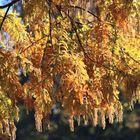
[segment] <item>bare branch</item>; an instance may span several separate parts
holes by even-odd
[[[9,3],[2,6],[0,6],[0,9],[2,9],[6,8],[10,6],[10,7],[17,2],[21,0],[14,0]]]

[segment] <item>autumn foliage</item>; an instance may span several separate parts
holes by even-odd
[[[69,123],[72,131],[74,131],[74,120],[75,118],[80,126],[80,119],[83,118],[85,124],[92,120],[94,127],[98,124],[105,128],[107,118],[111,124],[115,121],[121,122],[123,117],[123,103],[121,99],[123,97],[131,109],[134,103],[140,100],[140,25],[140,4],[139,0],[88,0],[23,0],[23,16],[21,17],[13,10],[8,9],[21,0],[14,0],[5,6],[0,6],[0,21],[1,25],[0,40],[0,122],[0,129],[1,133],[8,135],[14,140],[16,129],[14,122],[19,120],[18,114],[19,110],[18,105],[23,103],[29,113],[30,109],[35,111],[35,115],[36,129],[41,132],[45,123],[49,126],[49,116],[54,105],[59,102],[62,106]],[[20,79],[21,71],[24,77],[30,78],[26,82],[21,84]],[[6,10],[2,8],[7,8]]]

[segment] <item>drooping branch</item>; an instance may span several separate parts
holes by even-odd
[[[42,57],[42,62],[41,62],[42,64],[41,64],[41,67],[43,69],[43,65],[45,65],[43,63],[45,61],[45,56],[47,52],[47,45],[48,45],[48,43],[51,44],[51,46],[54,46],[52,45],[52,18],[51,18],[51,0],[46,0],[47,3],[49,8],[48,15],[49,16],[49,40],[47,38],[46,47],[44,48],[43,57]],[[47,6],[47,5],[46,5]],[[48,41],[49,41],[49,42]]]
[[[72,27],[75,32],[79,45],[85,56],[86,57],[92,62],[96,64],[98,64],[98,62],[92,59],[87,53],[84,48],[82,44],[82,42],[79,35],[77,31],[77,29],[72,18],[68,15],[67,15],[70,20],[71,24]],[[123,75],[124,76],[128,75],[121,70],[116,67],[108,66],[104,64],[102,64],[102,68],[103,67],[106,69],[110,70],[115,71]]]

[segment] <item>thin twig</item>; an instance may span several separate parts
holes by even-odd
[[[77,31],[76,26],[75,26],[73,21],[71,17],[69,15],[69,18],[71,22],[72,27],[74,30],[76,34],[76,35],[79,45],[81,48],[85,56],[91,61],[95,63],[97,63],[90,57],[89,56],[86,52],[83,46],[79,35]],[[105,66],[104,65],[105,68],[110,69],[109,67]]]
[[[140,62],[133,58],[129,53],[124,51],[124,55],[125,54],[135,62],[140,65]]]
[[[39,39],[34,42],[33,41],[30,45],[20,52],[20,54],[24,53],[26,51],[35,44],[37,43],[48,36],[49,35],[47,35],[43,36],[43,37]]]
[[[101,21],[101,19],[96,15],[90,11],[83,8],[84,7],[70,5],[71,8],[74,8],[82,10],[87,12],[96,18],[97,18],[98,21]]]
[[[2,27],[8,13],[8,11],[9,11],[11,6],[8,6],[7,10],[6,11],[2,21],[0,25],[0,32],[2,28]]]

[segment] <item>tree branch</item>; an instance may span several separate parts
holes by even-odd
[[[68,17],[71,23],[71,25],[76,35],[78,42],[79,45],[85,56],[86,57],[92,62],[96,64],[98,64],[98,62],[92,59],[87,53],[84,48],[82,44],[82,42],[79,35],[76,27],[73,20],[70,16],[65,13]],[[127,76],[127,73],[124,72],[116,67],[108,66],[104,64],[100,65],[106,69],[114,71],[123,75],[123,76]]]
[[[9,3],[2,6],[0,6],[0,9],[4,9],[5,8],[10,7],[17,2],[21,0],[14,0]]]
[[[39,39],[34,42],[33,42],[27,47],[19,52],[19,54],[21,54],[28,50],[28,49],[43,39],[49,36],[47,35],[43,36],[43,37]]]
[[[97,18],[98,21],[101,21],[101,19],[96,15],[90,11],[83,8],[84,7],[70,5],[71,8],[74,8],[79,9],[83,11],[87,12],[96,18]]]
[[[51,11],[51,0],[48,1],[49,9],[49,32],[50,36],[49,34],[51,43],[52,45],[52,24]]]
[[[0,32],[2,28],[2,26],[5,20],[8,13],[8,11],[9,11],[11,6],[8,6],[8,7],[4,16],[0,25]]]

